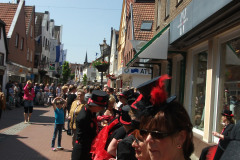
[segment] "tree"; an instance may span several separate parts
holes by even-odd
[[[87,76],[88,75],[84,74],[83,79],[83,84],[86,85],[87,85]]]
[[[63,83],[67,83],[71,73],[71,70],[69,66],[69,62],[65,61],[63,65],[62,66],[62,79]]]

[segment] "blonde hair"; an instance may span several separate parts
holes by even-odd
[[[32,81],[30,80],[28,80],[27,83],[32,83]]]
[[[111,102],[116,102],[116,98],[115,100],[114,96],[111,95],[108,101]]]
[[[62,90],[68,89],[68,86],[64,86],[63,85]]]

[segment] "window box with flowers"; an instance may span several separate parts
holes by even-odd
[[[98,69],[99,72],[106,72],[108,70],[109,66],[109,62],[106,61],[96,60],[92,62],[92,66]]]

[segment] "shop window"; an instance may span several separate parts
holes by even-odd
[[[218,124],[221,124],[221,113],[224,109],[231,110],[234,116],[235,121],[236,121],[240,120],[240,68],[240,38],[236,38],[222,45],[222,49],[223,53],[222,53],[221,57],[220,76],[221,74],[220,81],[220,90],[219,94],[220,94],[219,102],[218,117]],[[216,130],[221,131],[222,130],[222,126],[218,125]]]
[[[206,86],[206,82],[207,62],[207,58],[208,54],[205,50],[205,52],[197,53],[199,54],[194,55],[193,62],[193,75],[192,98],[192,122],[195,128],[202,130],[203,130],[204,126],[204,120],[205,102]]]

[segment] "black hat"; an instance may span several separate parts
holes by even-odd
[[[228,110],[225,109],[221,114],[224,116],[231,117],[235,116],[234,115],[233,116],[232,111]]]
[[[89,98],[88,103],[88,105],[93,106],[105,107],[107,106],[108,96],[106,92],[98,90],[93,90],[91,98]]]
[[[120,114],[119,121],[120,123],[126,125],[131,125],[131,118],[129,114],[128,114],[131,109],[129,105],[126,105],[122,107],[121,116]]]
[[[128,99],[130,92],[129,91],[125,91],[119,94],[119,96],[121,96],[127,99]]]
[[[230,135],[231,140],[226,149],[221,157],[221,160],[229,160],[227,159],[234,160],[239,160],[240,154],[239,149],[240,151],[240,121],[238,121],[236,125],[234,127],[231,132],[231,137]]]
[[[145,97],[151,96],[150,95],[151,91],[154,86],[156,86],[158,81],[161,76],[154,78],[151,80],[147,81],[143,83],[137,87],[137,91],[138,89],[140,93]]]

